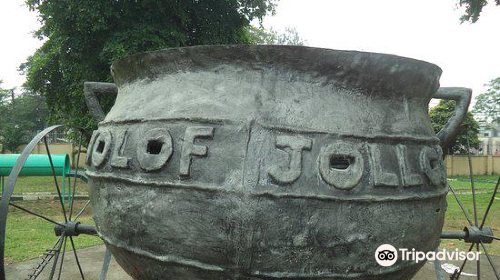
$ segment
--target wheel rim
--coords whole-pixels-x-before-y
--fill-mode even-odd
[[[69,177],[74,177],[72,192],[68,193],[69,198],[68,203],[68,209],[64,204],[54,166],[49,146],[47,140],[47,135],[51,132],[61,127],[61,125],[56,125],[48,128],[37,134],[25,148],[14,165],[5,186],[0,206],[0,280],[6,280],[5,261],[5,255],[6,225],[9,207],[10,206],[51,223],[57,236],[57,240],[53,246],[48,248],[26,279],[37,279],[52,260],[52,267],[50,271],[49,279],[61,279],[61,274],[63,270],[64,261],[68,243],[70,243],[81,279],[85,279],[75,245],[73,237],[82,234],[96,235],[96,230],[94,226],[86,225],[79,225],[78,219],[88,207],[90,200],[86,202],[80,211],[76,212],[74,200],[76,191],[77,177],[86,182],[86,177],[82,174],[78,174],[82,145],[82,134],[80,133],[78,144],[78,152],[76,156],[75,172],[70,174]],[[44,144],[46,153],[49,159],[52,175],[64,221],[58,222],[46,216],[11,202],[15,184],[25,162],[36,146],[42,139]],[[105,261],[103,268],[103,273],[109,264],[109,260]],[[106,252],[106,256],[110,253]]]
[[[471,187],[473,214],[472,218],[468,215],[464,205],[451,185],[447,184],[449,189],[467,221],[468,225],[464,227],[464,232],[443,232],[441,236],[442,239],[462,239],[467,243],[471,244],[467,252],[471,252],[475,246],[476,252],[483,252],[497,280],[500,280],[500,269],[494,264],[485,244],[494,242],[500,240],[500,238],[494,235],[490,228],[485,225],[487,219],[498,192],[500,181],[500,176],[499,176],[483,217],[481,221],[479,219],[476,194],[476,189],[473,174],[473,169],[470,151],[469,129],[467,126],[467,155],[469,171],[469,178]],[[458,280],[462,274],[467,261],[466,257],[458,270],[457,268],[450,277],[451,280]],[[481,279],[481,262],[479,257],[476,262],[476,272],[477,279]],[[436,265],[436,275],[439,280],[445,279],[440,270],[440,265]]]

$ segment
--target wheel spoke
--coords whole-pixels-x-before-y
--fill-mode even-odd
[[[469,170],[470,180],[472,193],[473,201],[474,224],[477,228],[478,224],[477,210],[476,195],[476,191],[474,183],[473,174],[472,162],[470,152],[469,130],[469,129],[468,125],[467,128],[467,138],[466,136],[467,142],[467,151]],[[477,249],[479,249],[479,245],[477,245]],[[479,271],[478,273],[478,280],[479,278]]]
[[[62,208],[62,211],[64,216],[65,222],[68,222],[67,216],[61,193],[57,179],[54,166],[48,145],[46,136],[43,138],[46,150],[48,156],[52,171],[52,173],[58,194],[60,203]]]
[[[472,222],[465,210],[463,205],[461,201],[456,194],[452,187],[448,183],[448,186],[453,195],[459,206],[466,218],[470,226],[473,226]]]
[[[51,219],[44,216],[31,211],[27,209],[10,202],[9,205],[16,208],[26,212],[32,215],[36,216],[45,220],[56,225],[58,225],[62,227],[64,227],[65,226]]]
[[[481,247],[482,247],[486,257],[488,261],[492,267],[495,275],[497,279],[498,280],[500,280],[500,275],[496,269],[494,263],[493,263],[487,250],[485,245],[481,241]]]
[[[62,254],[61,259],[58,275],[58,278],[56,279],[60,280],[61,275],[63,267],[65,252],[66,252],[67,238],[68,237],[64,237],[64,241],[63,250]]]
[[[45,254],[41,261],[38,264],[33,270],[33,273],[29,275],[28,276],[27,280],[34,280],[42,273],[46,266],[52,259],[56,250],[55,248],[57,247],[62,237],[60,237],[57,241],[51,248],[47,249]]]
[[[69,220],[71,221],[73,210],[74,199],[76,187],[77,177],[79,169],[79,165],[81,152],[82,144],[82,134],[80,133],[79,141],[79,145],[76,163],[75,166],[75,176],[73,184],[73,188],[71,196],[70,210],[69,213]]]
[[[479,280],[481,279],[480,266],[480,259],[479,256],[476,262],[477,279]],[[480,252],[479,249],[479,243],[476,243],[476,252]]]
[[[105,256],[101,273],[99,280],[105,280],[108,271],[111,258],[111,251],[106,246]]]
[[[84,276],[79,260],[76,250],[76,248],[72,237],[70,235],[70,240],[74,254],[77,266],[78,266],[79,271],[82,278],[82,280],[85,280]]]
[[[81,210],[79,212],[75,217],[74,220],[77,220],[83,213],[86,209],[89,204],[90,204],[90,200],[88,200]]]
[[[480,236],[490,238],[497,240],[499,240],[500,242],[500,238],[495,236],[483,235]]]
[[[467,261],[467,259],[466,257],[462,264],[460,268],[456,279],[454,280],[458,280],[461,274],[462,273]],[[475,244],[471,244],[471,245],[468,251],[469,252],[473,249],[474,245]]]
[[[497,194],[500,182],[500,177],[499,175],[497,182],[492,196],[486,210],[481,223],[480,228],[481,230],[484,225],[487,217],[489,213],[491,207],[495,199],[496,195]]]
[[[440,260],[436,258],[434,262],[434,267],[436,274],[436,276],[437,280],[445,280],[441,266],[441,264]],[[436,252],[437,254],[437,249]]]
[[[63,245],[64,233],[61,236],[59,243],[58,248],[56,251],[54,261],[51,272],[49,278],[49,280],[52,280],[54,276],[57,265],[60,252],[62,245]]]

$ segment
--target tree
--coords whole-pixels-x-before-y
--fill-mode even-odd
[[[2,143],[2,154],[6,150],[13,152],[18,152],[19,145],[27,143],[27,137],[32,136],[32,132],[43,129],[46,123],[47,114],[47,110],[45,102],[41,96],[28,93],[24,93],[13,101],[8,94],[11,90],[0,89],[0,143]]]
[[[286,27],[283,33],[277,31],[272,29],[267,30],[262,27],[259,28],[251,26],[248,30],[250,39],[253,44],[278,45],[306,45],[307,41],[301,38],[299,34],[295,28]]]
[[[471,112],[467,112],[466,116],[454,141],[445,148],[447,154],[467,154],[467,138],[469,138],[470,147],[475,149],[479,148],[479,144],[480,142],[478,138],[479,128],[479,124],[474,118]],[[439,132],[454,114],[455,110],[455,101],[449,100],[450,101],[441,100],[439,104],[431,109],[429,113],[432,125],[435,133]]]
[[[5,109],[6,104],[8,104],[8,99],[10,90],[2,88],[1,86],[3,82],[4,81],[0,80],[0,143],[2,143],[2,140],[4,132],[6,128],[6,123],[8,116],[7,112]],[[4,148],[4,147],[3,143],[2,146],[2,152]]]
[[[486,92],[481,94],[477,96],[475,106],[474,104],[473,113],[476,115],[480,122],[484,122],[493,124],[500,125],[500,77],[490,81],[488,85],[489,87]]]
[[[93,0],[80,1],[68,0],[51,1],[47,0],[27,0],[27,4],[30,9],[38,12],[42,26],[35,34],[40,39],[46,41],[20,68],[27,76],[25,87],[32,91],[45,97],[50,111],[50,121],[60,123],[90,131],[95,128],[95,123],[90,116],[86,107],[83,96],[83,82],[88,81],[112,82],[109,67],[111,62],[135,53],[165,48],[207,44],[238,44],[251,43],[247,29],[253,19],[261,20],[266,15],[274,12],[277,0],[145,0],[140,1],[120,0],[111,1]],[[113,97],[103,101],[105,109],[113,103]]]
[[[488,0],[459,0],[458,3],[460,7],[465,7],[465,14],[460,17],[460,19],[462,23],[466,21],[468,22],[475,23],[479,18],[484,6],[488,4]],[[495,0],[496,5],[500,5],[500,0]]]
[[[3,82],[3,80],[0,80],[0,105],[3,104],[8,97],[9,90],[7,89],[3,89],[1,86]]]
[[[20,126],[14,124],[9,122],[4,128],[2,138],[2,153],[6,152],[4,151],[9,151],[13,153],[18,153],[19,151],[19,146],[26,143],[24,139],[26,135],[25,133]]]

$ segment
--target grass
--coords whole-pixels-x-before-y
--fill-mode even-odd
[[[498,175],[482,175],[478,176],[474,176],[474,184],[478,191],[485,190],[492,190],[495,186],[496,182],[498,179]],[[451,186],[457,191],[464,190],[470,191],[471,187],[469,176],[454,176],[448,178]]]
[[[39,193],[41,192],[46,193],[57,194],[57,191],[55,187],[53,177],[49,176],[30,177],[26,177],[20,176],[17,180],[14,189],[14,194],[31,193]],[[87,193],[87,187],[85,183],[80,180],[77,180],[76,191],[79,194],[83,193]],[[58,183],[60,188],[62,188],[62,180],[61,176],[58,176]],[[73,188],[74,183],[71,177],[71,188]],[[68,181],[66,181],[66,190],[68,190]],[[5,177],[5,184],[7,180]],[[80,170],[79,173],[83,173]]]
[[[53,226],[48,222],[17,209],[10,207],[7,226],[6,253],[7,262],[17,262],[41,256],[47,248],[52,247],[57,240],[53,232]],[[45,192],[56,193],[52,177],[20,177],[14,189],[14,193],[29,192]],[[480,221],[491,198],[491,196],[498,176],[475,176],[477,191],[477,208]],[[57,200],[39,200],[37,201],[28,201],[16,202],[16,204],[41,214],[47,215],[57,221],[64,220]],[[451,194],[447,196],[448,204],[445,221],[444,230],[453,231],[461,231],[468,223],[454,198]],[[472,196],[470,192],[470,183],[467,176],[451,177],[450,184],[457,192],[470,218],[473,219],[473,209]],[[491,227],[496,236],[500,235],[500,197],[498,193],[496,201],[490,211],[486,224]],[[99,238],[85,235],[74,237],[77,248],[82,248],[103,243]],[[458,240],[442,240],[440,247],[450,249],[468,250],[470,245]],[[490,254],[500,256],[500,242],[496,240],[493,244],[487,245]],[[91,210],[90,206],[81,217],[80,221],[85,224],[93,224],[91,217]],[[86,192],[86,185],[79,182],[76,187],[79,193]],[[75,201],[75,209],[80,209],[86,201]]]
[[[15,208],[10,206],[7,224],[5,249],[6,263],[12,263],[42,256],[47,248],[53,247],[58,238],[54,233],[54,227],[51,223]],[[50,218],[56,221],[63,221],[64,219],[59,202],[55,200],[40,200],[36,201],[23,201],[15,202],[15,204]],[[98,237],[86,235],[81,235],[74,238],[76,248],[82,248],[95,245],[102,244],[102,242]],[[83,224],[94,224],[91,215],[91,206],[88,207],[78,220]],[[77,213],[82,208],[86,201],[75,201],[74,209]],[[71,246],[68,241],[68,250],[71,250]]]

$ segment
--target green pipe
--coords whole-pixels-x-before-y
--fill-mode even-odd
[[[23,168],[21,171],[20,176],[52,176],[52,171],[48,155],[42,154],[33,154],[28,157],[25,163]],[[55,173],[57,175],[61,175],[69,173],[70,169],[69,155],[65,154],[52,154],[51,156],[54,167]],[[18,154],[4,154],[0,156],[0,176],[9,176],[10,173],[15,163],[20,155]]]
[[[45,154],[31,154],[27,159],[20,173],[20,176],[51,176],[53,175],[49,157]],[[65,154],[51,154],[52,162],[54,166],[55,176],[62,176],[62,185],[61,187],[63,203],[66,195],[66,177],[70,170],[70,162],[69,155]],[[13,167],[20,155],[18,154],[2,154],[0,157],[0,177],[8,176],[12,170]],[[69,204],[71,204],[71,197],[69,197]],[[71,192],[71,189],[69,189],[68,197]]]

